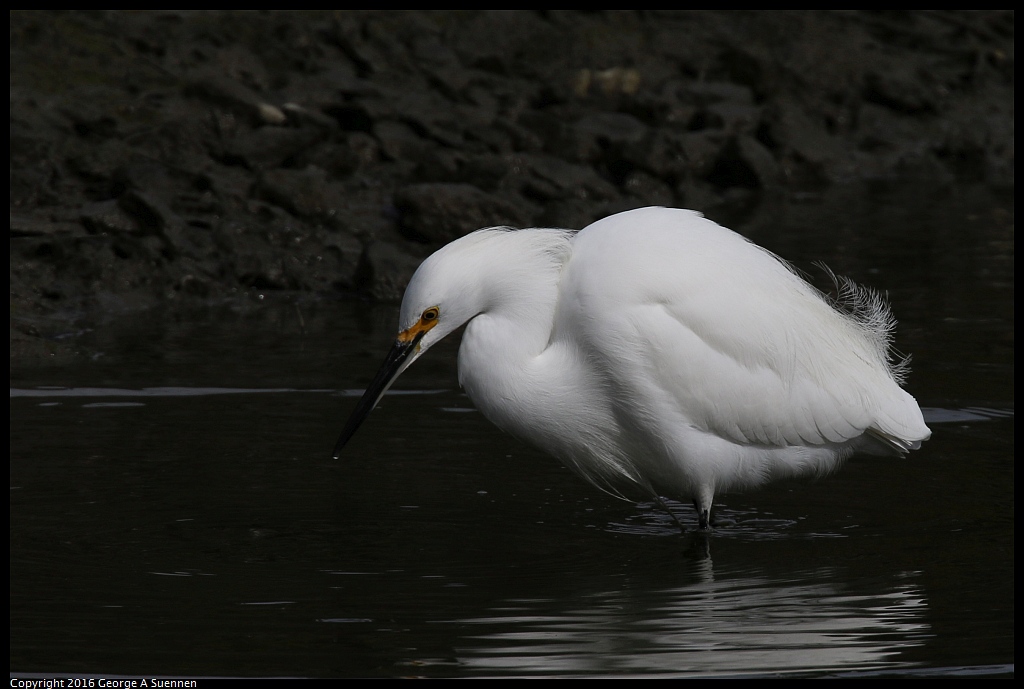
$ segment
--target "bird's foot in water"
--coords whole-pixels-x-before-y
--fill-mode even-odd
[[[699,530],[704,531],[710,531],[716,525],[716,521],[712,515],[712,510],[710,506],[702,507],[695,499],[694,506],[698,515],[698,522]]]

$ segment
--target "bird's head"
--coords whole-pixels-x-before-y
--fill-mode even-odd
[[[416,271],[405,292],[400,313],[398,334],[382,365],[349,418],[335,447],[334,458],[338,457],[344,446],[396,379],[418,358],[436,343],[482,312],[486,300],[478,286],[479,262],[473,260],[474,249],[486,235],[477,232],[447,245],[426,259]]]

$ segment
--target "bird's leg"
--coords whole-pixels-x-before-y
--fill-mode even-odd
[[[712,506],[710,502],[705,506],[702,502],[695,498],[693,503],[698,515],[699,530],[706,531],[710,530],[714,523],[712,516]]]
[[[715,524],[712,513],[713,511],[714,489],[712,485],[703,485],[698,487],[697,494],[693,496],[693,503],[697,512],[699,528],[702,531],[709,531]]]

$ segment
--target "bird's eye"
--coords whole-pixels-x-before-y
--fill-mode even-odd
[[[425,310],[421,317],[421,321],[428,322],[436,320],[439,316],[439,309],[436,307],[432,307]]]

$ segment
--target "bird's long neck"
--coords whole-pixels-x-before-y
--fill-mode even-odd
[[[475,264],[481,272],[473,284],[481,286],[480,313],[470,320],[459,351],[459,377],[462,385],[486,415],[486,406],[497,404],[499,399],[521,399],[531,397],[526,392],[530,377],[536,374],[537,360],[549,348],[558,302],[558,289],[562,271],[571,249],[571,235],[558,230],[530,229],[501,234],[501,241],[488,245],[488,253],[477,257]],[[500,420],[492,418],[500,426]]]
[[[483,413],[500,427],[516,434],[514,427],[556,400],[546,398],[557,394],[560,387],[555,379],[564,374],[553,361],[559,355],[552,343],[552,332],[558,306],[559,283],[564,264],[568,260],[571,237],[564,233],[546,230],[529,230],[509,234],[499,253],[479,263],[488,275],[477,282],[489,290],[480,296],[484,305],[480,313],[468,323],[459,352],[460,382]]]
[[[493,423],[503,430],[525,440],[530,440],[550,450],[558,431],[546,428],[552,419],[558,418],[556,411],[569,403],[562,392],[568,389],[567,381],[560,380],[569,373],[554,361],[560,358],[559,345],[549,345],[554,312],[551,304],[537,304],[534,309],[482,314],[470,322],[465,331],[459,353],[459,382],[479,410]],[[545,444],[538,439],[549,434],[553,439]]]
[[[558,282],[561,266],[549,261],[538,260],[533,262],[534,270],[529,270],[521,263],[510,262],[494,268],[497,272],[506,271],[502,279],[492,281],[484,310],[468,324],[464,343],[479,338],[501,338],[487,344],[486,350],[491,360],[504,359],[521,363],[523,357],[539,354],[547,345],[552,331],[557,301]]]
[[[476,283],[501,286],[501,293],[487,295],[487,307],[468,323],[459,352],[459,381],[480,411],[499,428],[549,452],[601,488],[608,490],[620,480],[639,482],[615,448],[621,429],[599,376],[588,375],[581,364],[587,355],[578,349],[576,340],[555,328],[560,319],[559,309],[574,307],[560,302],[560,281],[564,262],[531,254],[526,257],[509,257],[493,269],[492,279]],[[508,266],[509,272],[503,274],[501,266]]]
[[[470,322],[466,332],[482,336],[489,332],[504,339],[499,346],[487,347],[489,355],[523,363],[521,358],[540,354],[549,343],[556,313],[560,279],[571,250],[571,235],[563,231],[535,229],[512,232],[502,236],[502,242],[477,264],[481,274],[474,284],[483,285],[481,313]]]

